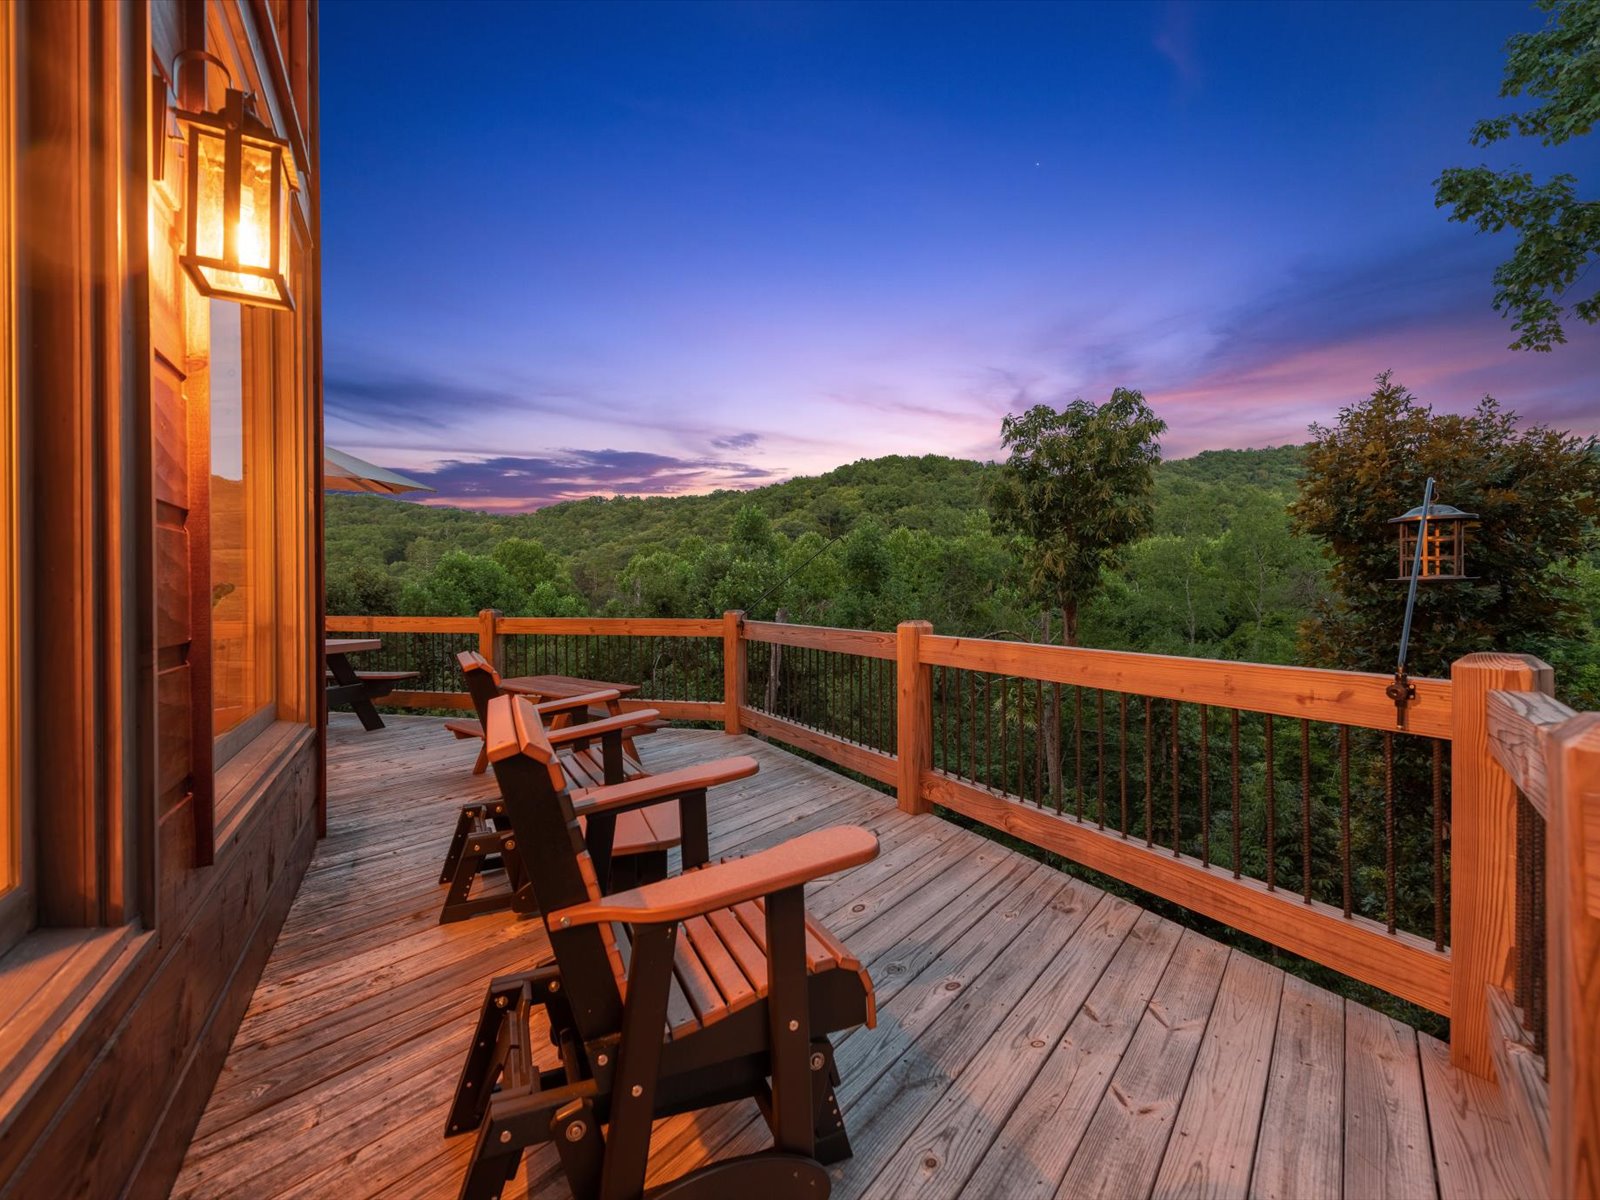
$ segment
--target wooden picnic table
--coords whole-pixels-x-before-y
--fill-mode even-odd
[[[324,641],[324,655],[329,677],[327,696],[330,709],[338,704],[348,704],[360,719],[365,729],[371,731],[384,728],[384,723],[373,701],[389,693],[397,682],[418,677],[418,671],[359,672],[349,661],[349,655],[382,649],[381,640],[376,638],[331,638]]]

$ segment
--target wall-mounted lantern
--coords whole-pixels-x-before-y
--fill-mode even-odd
[[[185,203],[185,243],[181,261],[202,294],[245,304],[292,310],[294,303],[288,281],[291,193],[299,188],[290,145],[259,119],[250,96],[229,86],[223,108],[219,113],[179,111],[175,114],[186,136],[188,173]],[[221,66],[217,58],[202,52],[187,52]]]
[[[1423,581],[1444,582],[1465,580],[1465,553],[1467,524],[1478,519],[1477,515],[1433,502],[1435,480],[1429,477],[1426,481],[1422,504],[1388,522],[1398,528],[1400,572],[1397,580],[1409,584],[1395,675],[1385,693],[1395,703],[1397,728],[1404,729],[1407,704],[1416,697],[1416,689],[1406,673],[1409,643],[1419,584]]]
[[[1425,508],[1418,506],[1388,522],[1397,527],[1399,568],[1398,581],[1409,582],[1414,574],[1422,582],[1445,582],[1467,580],[1465,556],[1468,523],[1478,520],[1477,514],[1463,512],[1451,505],[1434,503]]]

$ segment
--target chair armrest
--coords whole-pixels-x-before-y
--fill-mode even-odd
[[[736,756],[653,775],[643,775],[622,783],[574,792],[571,798],[577,816],[626,811],[754,775],[759,769],[756,760],[747,756]]]
[[[543,716],[549,716],[589,707],[593,705],[607,704],[620,699],[620,692],[608,689],[568,698],[545,701],[536,704],[537,711]]]
[[[840,826],[804,834],[772,848],[741,859],[727,861],[551,913],[548,919],[553,928],[562,929],[609,921],[646,925],[669,923],[788,890],[831,873],[871,861],[878,853],[877,837],[860,826]]]
[[[653,719],[657,714],[654,710],[639,710],[633,713],[620,714],[593,721],[587,721],[565,726],[559,729],[546,729],[546,736],[551,746],[559,746],[570,742],[597,739],[608,733],[624,732],[645,721]]]

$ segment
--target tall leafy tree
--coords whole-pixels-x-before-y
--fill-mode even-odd
[[[1514,348],[1548,351],[1566,340],[1561,322],[1568,301],[1573,316],[1590,323],[1600,322],[1600,291],[1581,298],[1568,295],[1583,277],[1586,265],[1600,257],[1600,200],[1580,200],[1575,176],[1563,172],[1537,183],[1532,173],[1516,168],[1500,171],[1483,165],[1445,169],[1436,182],[1436,205],[1452,207],[1451,220],[1474,224],[1482,232],[1516,231],[1519,239],[1511,256],[1495,270],[1495,309],[1513,318]],[[1507,44],[1507,60],[1500,91],[1502,97],[1528,96],[1543,102],[1526,111],[1479,121],[1470,133],[1473,145],[1487,147],[1516,136],[1536,138],[1544,146],[1556,146],[1589,133],[1600,114],[1600,0],[1539,0],[1538,8],[1551,15],[1542,31],[1514,35]]]
[[[1154,469],[1160,458],[1159,438],[1166,428],[1138,391],[1118,387],[1103,405],[1077,399],[1059,411],[1048,405],[1036,405],[1020,415],[1007,415],[1002,424],[1002,440],[1010,454],[995,478],[988,500],[994,527],[1015,537],[1032,592],[1043,602],[1061,612],[1063,644],[1077,645],[1080,611],[1101,587],[1105,570],[1116,563],[1127,545],[1152,530]]]
[[[1405,601],[1392,518],[1420,503],[1427,476],[1436,478],[1437,500],[1480,515],[1480,523],[1469,532],[1466,559],[1471,581],[1422,585],[1408,663],[1414,674],[1443,674],[1460,655],[1481,650],[1529,651],[1573,633],[1584,617],[1574,572],[1595,541],[1595,518],[1600,515],[1600,464],[1595,441],[1537,425],[1521,426],[1518,417],[1487,397],[1468,415],[1434,413],[1386,371],[1369,398],[1342,410],[1334,427],[1313,426],[1300,491],[1289,512],[1296,531],[1321,539],[1330,560],[1329,593],[1302,628],[1302,653],[1313,664],[1386,671],[1394,666]]]

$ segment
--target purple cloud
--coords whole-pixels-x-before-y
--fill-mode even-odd
[[[744,463],[710,458],[686,458],[641,451],[565,449],[551,456],[503,456],[480,460],[447,460],[431,471],[411,471],[412,476],[438,489],[425,503],[510,511],[529,510],[564,501],[599,495],[673,495],[723,489],[746,489],[777,481],[781,473]]]

